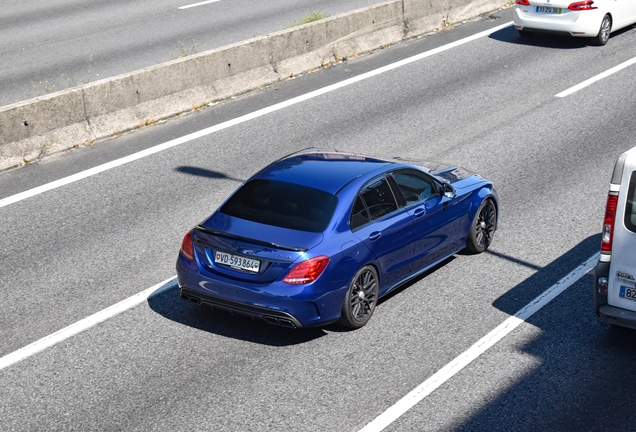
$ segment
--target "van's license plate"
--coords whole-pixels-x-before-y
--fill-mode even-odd
[[[631,288],[623,286],[620,287],[619,297],[628,299],[636,301],[636,288]]]
[[[215,262],[236,268],[256,273],[259,271],[260,265],[260,261],[247,258],[218,251],[217,251],[215,255]]]
[[[557,14],[561,14],[561,8],[551,7],[537,6],[536,8],[536,12],[539,13]]]

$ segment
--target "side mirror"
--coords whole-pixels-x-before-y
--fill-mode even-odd
[[[443,195],[448,198],[451,199],[455,198],[457,194],[455,189],[449,184],[447,183],[443,183]]]

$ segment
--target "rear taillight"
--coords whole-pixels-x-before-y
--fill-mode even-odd
[[[616,213],[618,201],[618,192],[611,192],[608,196],[605,215],[602,232],[602,239],[601,252],[611,252],[612,246],[613,235]]]
[[[181,247],[180,252],[182,256],[186,259],[190,261],[194,261],[194,249],[192,239],[191,230],[183,238]]]
[[[567,9],[577,11],[591,10],[598,9],[596,8],[598,7],[594,6],[594,2],[590,0],[586,0],[586,1],[575,2],[569,5]]]
[[[519,5],[530,5],[530,4],[529,0],[515,0],[515,3]]]
[[[295,265],[283,279],[282,282],[289,284],[305,284],[313,282],[322,274],[330,260],[330,258],[326,256],[320,256],[301,262]]]

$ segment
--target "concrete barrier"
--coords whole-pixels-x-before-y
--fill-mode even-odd
[[[447,26],[489,12],[496,10],[502,7],[514,4],[513,0],[411,0],[403,0],[405,25],[409,34],[423,34],[441,26]]]
[[[111,137],[181,113],[192,111],[213,102],[265,86],[294,75],[327,65],[340,59],[371,51],[461,20],[500,8],[504,0],[394,0],[369,7],[168,62],[0,108],[0,170],[16,167],[55,153]]]

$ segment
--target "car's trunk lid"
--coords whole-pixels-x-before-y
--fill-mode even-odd
[[[297,260],[308,250],[320,243],[323,239],[322,233],[305,232],[263,224],[227,215],[217,211],[193,231],[193,240],[199,264],[207,271],[232,279],[258,284],[271,283],[280,277]]]

